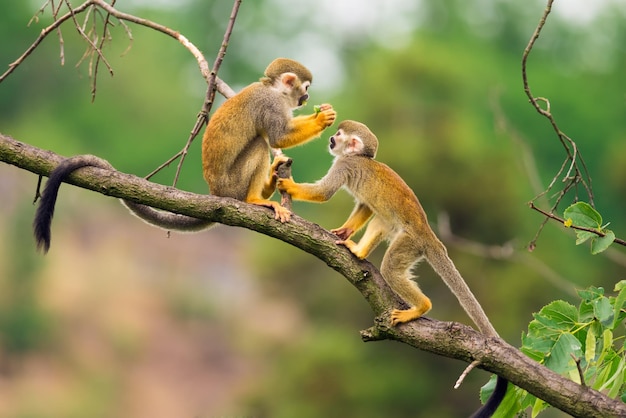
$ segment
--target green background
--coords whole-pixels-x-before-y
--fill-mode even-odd
[[[341,276],[310,255],[254,232],[221,226],[197,235],[167,235],[132,218],[115,200],[67,186],[62,187],[53,228],[52,250],[45,258],[37,253],[30,233],[37,176],[0,163],[0,417],[211,417],[218,416],[297,417],[465,416],[478,407],[478,391],[490,375],[475,370],[458,391],[451,388],[465,365],[391,342],[361,343],[358,331],[371,325],[373,317],[363,299]],[[620,247],[592,257],[587,246],[574,246],[574,234],[555,223],[546,225],[532,254],[526,250],[543,218],[525,205],[551,182],[566,156],[548,122],[531,107],[521,85],[521,55],[546,5],[540,1],[411,1],[357,2],[263,0],[243,3],[219,76],[236,90],[259,78],[265,66],[275,57],[286,56],[302,61],[315,74],[309,104],[332,103],[341,119],[364,121],[380,139],[378,159],[393,167],[417,193],[435,231],[441,214],[448,214],[453,234],[469,241],[446,241],[450,254],[502,337],[516,346],[533,313],[555,298],[577,303],[574,290],[592,285],[610,288],[625,276],[626,256]],[[0,86],[0,131],[24,142],[65,155],[96,153],[122,171],[144,176],[183,147],[203,102],[206,85],[191,54],[172,38],[129,23],[133,41],[117,21],[104,51],[115,76],[99,66],[96,99],[92,104],[89,58],[79,64],[86,45],[70,23],[62,27],[64,66],[60,59],[59,36],[53,33]],[[533,94],[550,99],[551,110],[562,130],[575,140],[592,178],[596,206],[618,237],[625,237],[626,155],[625,7],[616,3],[557,2],[527,66]],[[226,1],[116,2],[117,8],[178,30],[203,51],[210,64],[219,48],[232,4]],[[4,2],[0,16],[0,68],[3,72],[51,22],[49,8],[36,22],[26,25],[39,6],[32,2]],[[286,153],[293,158],[296,181],[314,181],[324,174],[333,160],[326,150],[331,128],[318,140]],[[470,323],[452,295],[425,263],[416,269],[422,289],[433,300],[432,318]],[[342,225],[354,202],[342,192],[325,205],[296,203],[295,212],[329,229]],[[205,194],[198,138],[191,147],[178,187]],[[510,256],[496,259],[475,253],[476,245],[513,247]],[[153,180],[171,185],[176,163]],[[379,264],[383,247],[369,259]],[[570,192],[560,211],[576,197]],[[563,416],[554,410],[544,416]]]

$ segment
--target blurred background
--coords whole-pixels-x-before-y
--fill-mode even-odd
[[[222,226],[194,235],[166,234],[131,217],[115,199],[63,185],[53,226],[53,245],[47,257],[36,253],[31,231],[37,176],[1,163],[0,176],[0,417],[214,417],[218,416],[299,417],[466,416],[479,406],[478,393],[490,374],[474,370],[458,391],[451,388],[466,365],[391,342],[362,343],[358,331],[372,325],[372,314],[362,297],[344,278],[311,255],[251,231]],[[544,229],[532,254],[526,248],[543,219],[525,204],[545,188],[564,161],[564,152],[550,126],[529,104],[522,87],[521,56],[546,4],[542,1],[486,0],[470,2],[389,0],[384,2],[261,0],[243,3],[219,76],[237,90],[257,79],[273,57],[285,56],[301,60],[315,75],[309,105],[332,102],[341,119],[364,121],[380,138],[378,159],[392,166],[418,194],[435,231],[447,215],[454,238],[443,236],[451,256],[503,338],[517,347],[533,313],[554,299],[577,303],[574,290],[592,285],[612,288],[625,275],[626,255],[621,247],[593,257],[586,245],[575,246],[573,233],[552,222]],[[0,132],[66,156],[90,152],[108,160],[119,170],[143,177],[183,147],[202,104],[206,87],[193,57],[172,38],[129,23],[133,41],[117,21],[105,51],[115,76],[99,68],[96,100],[92,103],[88,60],[78,65],[86,47],[71,23],[62,27],[65,63],[61,66],[59,37],[53,33],[0,87]],[[619,238],[626,237],[626,169],[626,8],[622,1],[557,2],[527,66],[533,94],[551,99],[551,109],[562,129],[576,141],[592,177],[596,206]],[[232,6],[228,1],[119,0],[115,7],[180,31],[214,62]],[[3,2],[0,17],[0,64],[3,72],[51,21],[49,10],[27,27],[40,5],[37,1]],[[416,269],[421,287],[433,301],[432,318],[470,323],[452,295],[426,263]],[[326,149],[330,130],[321,139],[286,153],[294,158],[293,174],[297,181],[313,181],[324,175],[332,160]],[[354,202],[345,192],[323,205],[296,203],[295,212],[329,229],[342,225]],[[179,183],[181,189],[207,194],[200,167],[200,137],[193,144]],[[171,185],[176,163],[153,180]],[[512,247],[506,258],[487,257],[485,250]],[[379,264],[384,248],[378,249],[369,260]],[[543,416],[564,416],[555,410]]]

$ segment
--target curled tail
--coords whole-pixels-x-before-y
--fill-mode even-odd
[[[61,183],[74,171],[83,167],[90,166],[108,169],[112,169],[112,166],[106,161],[92,155],[82,155],[69,158],[60,163],[51,173],[41,196],[39,204],[37,208],[33,224],[34,234],[36,241],[37,249],[47,253],[50,247],[51,237],[51,223],[54,215],[55,205]]]
[[[58,192],[62,182],[74,171],[87,166],[113,170],[112,165],[105,160],[92,155],[80,155],[66,159],[62,162],[51,172],[41,197],[35,216],[33,226],[37,249],[47,253],[50,247],[51,239],[51,223],[53,218]],[[195,232],[214,226],[213,222],[168,212],[160,211],[148,206],[125,200],[120,201],[135,215],[147,223],[164,229],[185,232]]]

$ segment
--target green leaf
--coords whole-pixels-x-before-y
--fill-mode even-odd
[[[539,413],[551,406],[544,401],[538,398],[537,398],[532,408],[531,413],[531,417],[534,418],[539,415]]]
[[[607,395],[612,398],[618,397],[617,396],[624,383],[624,378],[625,368],[626,364],[623,358],[622,358],[619,364],[618,369],[612,377],[609,383],[613,382],[610,386],[609,385],[610,389]]]
[[[582,357],[582,345],[578,339],[572,334],[568,332],[569,333],[563,333],[557,341],[550,353],[544,364],[549,368],[554,371],[561,374],[567,371],[573,367],[576,367],[572,355],[575,357]]]
[[[623,286],[623,284],[626,284],[626,281],[621,281],[616,285],[615,290],[619,292],[613,303],[614,315],[614,320],[613,324],[611,328],[614,329],[618,326],[621,321],[620,316],[621,318],[622,311],[626,303],[626,287]]]
[[[577,326],[578,310],[573,305],[561,300],[557,300],[542,308],[539,312],[533,315],[535,319],[531,321],[528,327],[528,333],[522,336],[523,345],[521,350],[528,356],[540,362],[547,361],[554,346],[561,337],[564,332],[569,332]]]
[[[593,327],[590,327],[587,333],[585,344],[585,359],[587,363],[591,363],[595,359],[596,351],[596,336]]]
[[[578,202],[565,209],[564,214],[564,219],[571,219],[574,225],[589,228],[601,228],[602,224],[602,216],[591,206],[584,202]]]
[[[609,299],[605,297],[600,298],[600,299],[593,301],[594,313],[595,317],[601,322],[601,324],[608,327],[613,324],[614,315],[613,306],[611,306]]]
[[[605,329],[603,333],[603,351],[607,351],[612,347],[613,343],[613,334],[611,330],[609,329]]]
[[[592,240],[591,245],[591,253],[594,255],[604,251],[613,243],[615,239],[615,235],[612,231],[608,230],[604,230],[605,236],[601,237],[597,237]]]
[[[618,292],[625,288],[626,288],[626,280],[621,280],[615,285],[614,290],[614,291]]]
[[[480,399],[482,404],[486,403],[486,402],[493,392],[495,388],[497,377],[497,375],[492,375],[486,384],[481,387],[480,394]]]
[[[579,321],[585,323],[592,322],[595,318],[594,307],[592,302],[583,300],[579,308]]]
[[[569,330],[576,325],[578,318],[578,311],[575,306],[567,302],[558,299],[543,307],[538,313],[534,314],[535,319],[548,328],[555,330]]]
[[[516,415],[521,409],[520,400],[523,395],[513,387],[509,384],[507,388],[507,391],[497,410],[492,416],[492,418],[508,418]]]
[[[604,296],[605,292],[604,288],[602,287],[589,286],[588,288],[582,290],[578,290],[577,293],[581,298],[587,301],[591,301],[595,299],[598,299]]]
[[[582,244],[588,240],[588,239],[593,238],[597,236],[595,233],[587,231],[577,230],[576,231],[577,238],[576,241],[576,245],[578,245]]]

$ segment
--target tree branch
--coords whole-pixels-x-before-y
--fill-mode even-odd
[[[209,220],[228,225],[242,227],[282,240],[317,257],[346,278],[364,297],[377,317],[374,326],[361,332],[364,342],[388,339],[405,343],[422,350],[468,362],[478,360],[481,368],[497,374],[565,412],[578,417],[626,416],[626,405],[590,388],[582,386],[553,372],[522,354],[519,350],[497,338],[488,338],[469,327],[461,324],[424,318],[398,327],[390,328],[388,316],[390,309],[401,304],[375,267],[366,260],[358,260],[346,249],[335,244],[336,236],[320,227],[294,215],[291,222],[283,224],[274,220],[271,210],[232,199],[186,192],[153,183],[135,176],[115,171],[84,167],[68,177],[68,183],[109,196],[127,199],[161,209]],[[64,158],[54,153],[37,148],[0,134],[0,160],[39,175],[47,175]]]
[[[58,10],[53,13],[54,22],[50,25],[42,30],[40,34],[30,47],[16,60],[9,65],[9,69],[0,76],[0,83],[10,75],[39,45],[50,33],[56,30],[66,21],[83,12],[92,6],[97,6],[106,11],[108,15],[113,16],[121,21],[127,21],[150,28],[167,35],[173,38],[183,45],[195,58],[198,63],[199,68],[203,78],[209,83],[211,73],[208,64],[201,51],[183,35],[179,32],[152,21],[125,13],[119,11],[103,0],[88,0],[82,4],[71,9],[64,16],[57,16]],[[216,77],[216,87],[218,91],[226,97],[234,96],[234,91],[225,83],[220,79]],[[45,5],[40,10],[41,13]]]

